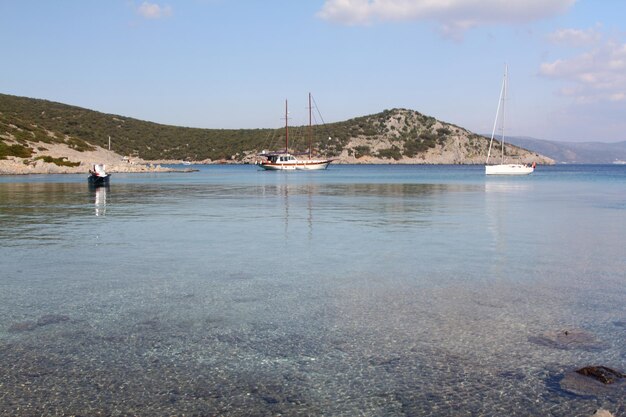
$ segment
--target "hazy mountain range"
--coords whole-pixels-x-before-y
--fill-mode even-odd
[[[558,163],[599,164],[619,163],[621,161],[626,161],[626,141],[612,143],[598,142],[563,142],[546,140],[527,137],[509,137],[504,140],[513,144],[549,157],[553,159]]]

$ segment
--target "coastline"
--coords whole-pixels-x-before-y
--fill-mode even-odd
[[[105,164],[107,172],[115,173],[191,172],[198,170],[191,168],[174,168],[161,166],[168,164],[181,164],[181,160],[157,160],[147,161],[137,157],[125,157],[113,151],[98,147],[91,151],[79,151],[62,144],[53,144],[38,142],[30,144],[34,153],[28,158],[10,156],[0,161],[0,175],[57,174],[86,174],[93,164]],[[340,165],[412,165],[484,165],[484,156],[476,154],[468,157],[458,150],[454,152],[444,152],[440,149],[431,149],[426,154],[410,158],[405,157],[398,160],[367,155],[358,158],[344,150],[339,156],[333,159],[333,164]],[[257,159],[255,154],[250,154],[239,160],[212,160],[188,161],[193,165],[253,165]],[[535,162],[540,165],[553,165],[554,161],[535,154],[530,154],[516,160],[516,162],[527,164]],[[41,158],[54,158],[57,163],[47,162]]]
[[[32,165],[26,165],[20,161],[8,160],[0,161],[0,176],[42,175],[73,174],[88,174],[90,165],[82,163],[76,167],[71,167],[59,166],[52,163],[44,163]],[[106,165],[107,172],[112,173],[157,173],[180,172],[194,172],[199,170],[191,168],[180,169],[165,167],[151,163],[144,164],[122,165]]]
[[[179,169],[164,167],[157,163],[136,158],[123,157],[115,152],[101,148],[97,148],[92,151],[85,151],[81,152],[60,144],[35,143],[33,155],[29,158],[23,158],[12,156],[0,161],[0,175],[58,174],[88,174],[89,170],[93,164],[104,164],[108,173],[144,173],[167,172],[190,172],[194,169]],[[48,157],[63,161],[75,166],[58,165],[52,162],[47,162],[38,158]]]

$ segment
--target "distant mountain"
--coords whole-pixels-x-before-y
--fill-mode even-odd
[[[251,162],[261,150],[282,149],[285,142],[284,129],[205,129],[170,126],[95,111],[51,101],[0,94],[0,159],[8,157],[22,158],[24,163],[29,163],[32,154],[45,152],[46,144],[61,144],[74,150],[84,152],[108,147],[108,137],[112,137],[112,150],[121,155],[137,157],[146,160],[171,160]],[[338,162],[351,163],[484,164],[489,143],[488,139],[455,125],[441,121],[413,110],[391,109],[375,114],[320,126],[312,131],[311,138],[315,153],[335,158]],[[505,153],[511,159],[526,163],[552,164],[552,160],[541,155],[507,143]],[[308,130],[306,126],[290,126],[290,151],[304,151],[308,146]]]
[[[526,137],[511,137],[506,139],[506,141],[516,145],[527,149],[531,149],[536,152],[554,159],[558,163],[599,164],[608,164],[626,160],[626,141],[613,143],[595,142],[562,142],[545,140]]]

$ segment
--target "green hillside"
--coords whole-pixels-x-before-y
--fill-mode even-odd
[[[205,129],[169,126],[95,111],[50,101],[0,94],[0,158],[12,155],[27,159],[36,142],[65,144],[76,150],[90,150],[93,146],[108,147],[108,136],[112,137],[112,150],[121,155],[135,156],[147,160],[229,160],[240,161],[265,149],[278,149],[284,145],[284,129]],[[340,122],[314,127],[312,141],[316,154],[331,157],[342,156],[355,159],[369,157],[392,161],[422,158],[431,150],[437,149],[444,153],[455,144],[454,163],[474,163],[486,153],[487,139],[463,129],[411,110],[393,109]],[[290,149],[305,151],[308,145],[307,127],[290,127]],[[512,153],[522,155],[522,149],[511,147]]]
[[[169,126],[116,115],[102,113],[64,104],[43,100],[18,97],[0,94],[0,135],[12,135],[19,143],[24,144],[28,141],[39,141],[51,143],[65,143],[76,149],[88,149],[91,144],[107,148],[109,135],[113,138],[114,144],[111,149],[122,155],[135,155],[147,160],[164,159],[228,159],[242,149],[259,147],[270,130],[238,130],[200,129]]]

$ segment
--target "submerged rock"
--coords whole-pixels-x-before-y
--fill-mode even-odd
[[[528,338],[529,341],[536,344],[562,350],[576,349],[587,350],[601,350],[606,348],[606,344],[605,344],[599,340],[591,333],[581,329],[566,329],[557,331],[545,332],[537,336],[532,336]]]
[[[11,325],[8,329],[9,332],[17,332],[30,331],[34,330],[39,327],[68,321],[71,319],[65,315],[50,314],[42,316],[36,321],[27,321],[15,323]]]
[[[60,323],[62,322],[69,321],[69,317],[65,315],[49,314],[50,315],[45,315],[41,317],[37,320],[37,326],[43,326],[47,325]]]
[[[590,366],[566,373],[560,382],[560,388],[574,394],[586,396],[597,396],[608,395],[622,397],[626,396],[626,375],[620,372],[604,366]]]
[[[617,382],[622,379],[626,377],[626,375],[614,370],[607,367],[601,366],[588,366],[575,371],[577,373],[586,376],[591,377],[605,384],[611,384]]]
[[[18,332],[29,331],[33,330],[38,327],[36,322],[27,321],[25,322],[21,322],[12,324],[8,329],[9,332]]]

